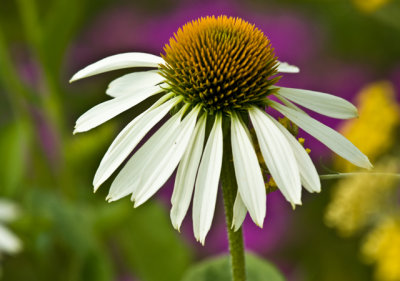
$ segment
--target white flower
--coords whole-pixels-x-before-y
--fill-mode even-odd
[[[12,221],[16,219],[18,215],[18,210],[14,203],[4,199],[0,199],[0,256],[4,253],[9,254],[15,254],[19,252],[22,248],[21,242],[11,231],[6,228],[4,224]]]
[[[113,98],[92,108],[77,120],[74,132],[88,131],[152,96],[158,96],[160,100],[129,123],[116,138],[104,156],[96,173],[93,184],[95,190],[110,177],[154,126],[170,112],[175,112],[163,126],[130,158],[112,183],[107,200],[112,202],[130,194],[135,207],[141,205],[160,189],[177,167],[175,184],[172,199],[171,219],[174,227],[179,230],[193,197],[193,228],[196,239],[203,243],[212,224],[222,163],[223,145],[222,119],[229,119],[234,168],[238,185],[232,227],[239,229],[248,211],[255,224],[262,227],[266,212],[266,192],[263,177],[248,127],[243,118],[247,115],[254,128],[262,155],[270,173],[283,195],[292,205],[301,204],[301,185],[311,192],[319,192],[321,188],[318,173],[304,148],[286,128],[264,111],[264,107],[269,107],[280,112],[301,128],[318,139],[339,155],[356,165],[366,168],[372,167],[368,158],[339,133],[312,118],[292,102],[326,116],[344,119],[357,117],[357,109],[350,103],[341,98],[319,92],[279,87],[272,85],[279,79],[274,76],[277,72],[299,72],[298,67],[276,61],[268,40],[261,32],[242,20],[223,17],[211,17],[192,22],[183,27],[164,49],[167,54],[162,57],[144,53],[125,53],[108,57],[86,67],[71,77],[73,81],[111,70],[136,67],[149,67],[155,70],[135,72],[121,77],[111,82],[106,92]],[[241,37],[230,35],[226,37],[227,44],[218,39],[218,31],[228,25],[227,32],[242,32]],[[268,99],[268,95],[275,95],[283,104]],[[211,122],[209,134],[206,128],[207,121]]]

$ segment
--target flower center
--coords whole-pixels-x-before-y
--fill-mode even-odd
[[[274,91],[269,87],[278,81],[280,77],[272,77],[276,74],[277,61],[269,40],[261,31],[242,19],[223,16],[217,18],[213,16],[199,19],[186,24],[179,30],[164,48],[165,54],[161,55],[167,63],[161,66],[161,74],[165,77],[173,92],[184,97],[185,101],[193,105],[201,104],[205,110],[210,112],[219,111],[226,111],[246,109],[251,105],[265,105],[265,98]]]

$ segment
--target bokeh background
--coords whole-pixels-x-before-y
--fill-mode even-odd
[[[186,22],[201,16],[226,14],[240,17],[253,23],[269,37],[279,59],[300,66],[300,74],[286,74],[279,85],[332,93],[355,103],[360,109],[360,118],[348,121],[339,121],[314,115],[320,120],[343,133],[370,157],[377,171],[399,173],[400,146],[399,142],[400,54],[400,1],[396,0],[203,0],[149,0],[143,1],[97,0],[12,0],[0,3],[0,197],[10,208],[0,208],[0,228],[7,227],[17,238],[15,247],[3,246],[0,232],[1,275],[3,280],[86,280],[179,281],[195,263],[227,251],[224,217],[220,196],[213,225],[204,247],[194,241],[189,214],[180,233],[174,231],[169,220],[170,197],[173,184],[172,179],[151,201],[135,210],[128,198],[109,204],[105,200],[110,180],[94,195],[91,183],[98,164],[113,138],[137,112],[133,109],[86,134],[72,135],[75,120],[92,106],[109,98],[104,93],[109,82],[127,71],[117,71],[97,76],[71,85],[67,82],[77,70],[103,57],[121,52],[138,51],[160,54],[173,33]],[[392,177],[372,175],[359,175],[338,180],[324,180],[321,194],[303,194],[303,205],[293,211],[278,191],[269,195],[266,221],[262,230],[247,220],[244,226],[246,248],[269,260],[280,269],[287,280],[400,281],[400,208],[399,181]],[[360,171],[336,157],[320,143],[305,134],[301,133],[321,174]]]

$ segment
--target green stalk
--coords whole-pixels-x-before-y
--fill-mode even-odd
[[[320,175],[320,179],[323,180],[328,180],[344,178],[362,175],[367,175],[371,176],[372,175],[376,176],[391,177],[395,178],[400,179],[400,174],[398,173],[377,172],[354,172],[352,173],[342,173],[332,174]]]
[[[224,142],[223,161],[221,175],[222,187],[224,202],[226,225],[228,236],[231,266],[232,280],[235,281],[246,281],[245,263],[244,246],[243,241],[242,228],[235,232],[231,227],[233,216],[233,208],[237,190],[237,185],[233,163],[230,132],[230,119],[224,118],[223,128],[224,132]]]

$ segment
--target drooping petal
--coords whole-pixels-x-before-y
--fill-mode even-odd
[[[266,113],[255,107],[248,110],[254,127],[260,147],[264,160],[268,168],[278,187],[287,200],[293,204],[301,205],[301,184],[298,166],[290,145],[282,133],[270,119],[266,115]]]
[[[137,145],[150,130],[153,126],[159,122],[181,99],[177,98],[173,98],[160,106],[159,107],[151,108],[147,110],[137,117],[126,126],[115,139],[108,149],[101,162],[94,178],[93,183],[95,191],[104,181],[108,179],[111,175],[129,155]]]
[[[200,111],[200,107],[196,107],[190,111],[190,112],[181,123],[168,138],[165,138],[158,143],[159,148],[154,148],[154,152],[143,165],[142,176],[136,196],[132,197],[132,198],[135,203],[134,207],[136,208],[145,202],[156,192],[163,186],[176,168],[182,157],[187,147],[196,124],[197,117]]]
[[[360,167],[367,168],[367,169],[372,168],[372,166],[367,157],[361,151],[342,135],[336,131],[305,114],[284,106],[278,103],[271,101],[271,107],[272,107],[280,112],[305,131],[319,140],[323,143],[329,148],[337,154],[352,163]]]
[[[300,174],[301,180],[302,185],[310,192],[321,192],[321,184],[318,173],[310,157],[304,148],[286,128],[276,120],[272,117],[268,116],[282,132],[290,144],[297,162]]]
[[[187,148],[178,167],[174,188],[171,200],[172,206],[170,214],[171,220],[174,227],[179,230],[182,222],[186,214],[190,204],[193,192],[195,180],[199,165],[203,149],[205,136],[206,114],[203,114],[197,122],[197,124]]]
[[[135,67],[152,67],[157,68],[159,64],[163,64],[165,62],[161,57],[150,54],[137,52],[132,52],[128,53],[124,53],[110,56],[100,60],[86,67],[79,71],[71,78],[70,83],[80,79],[102,73],[114,70]]]
[[[2,225],[0,223],[0,253],[3,252],[10,254],[14,254],[18,252],[22,249],[22,245],[20,239],[10,231]]]
[[[116,97],[123,95],[136,93],[135,91],[142,89],[151,87],[165,81],[165,78],[160,75],[157,70],[152,70],[150,71],[144,71],[127,74],[114,80],[110,83],[106,92],[109,96]]]
[[[89,110],[77,119],[75,126],[74,134],[80,132],[87,131],[102,124],[107,121],[119,114],[138,104],[153,95],[160,93],[164,90],[159,86],[152,86],[154,87],[139,90],[132,95],[124,95],[117,98],[112,99],[97,105]]]
[[[141,172],[143,168],[143,164],[151,154],[155,147],[157,147],[160,140],[164,138],[169,136],[180,123],[181,115],[178,113],[173,116],[157,131],[150,138],[129,160],[121,170],[116,177],[111,185],[109,193],[107,197],[108,202],[115,201],[132,193],[135,193],[139,183],[142,175]]]
[[[314,91],[281,87],[280,88],[277,95],[280,95],[298,104],[316,112],[327,116],[339,119],[346,119],[353,118],[358,116],[357,109],[354,105],[342,98],[328,94]]]
[[[266,192],[263,178],[255,151],[246,131],[240,120],[236,114],[232,114],[231,123],[231,136],[233,160],[238,187],[241,197],[253,220],[258,226],[262,227],[266,212]]]
[[[222,117],[217,114],[213,127],[211,131],[204,150],[203,156],[201,161],[195,186],[195,192],[193,201],[193,226],[194,234],[197,240],[204,244],[206,236],[211,226],[214,214],[219,180],[222,162],[223,146],[222,121]]]
[[[234,230],[235,231],[239,230],[242,225],[247,213],[247,209],[241,197],[239,192],[237,192],[237,193],[233,208],[233,217],[231,229],[232,227]]]
[[[279,64],[277,68],[277,71],[281,73],[299,73],[300,71],[300,70],[297,66],[291,65],[286,62],[282,62],[278,61]]]

